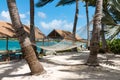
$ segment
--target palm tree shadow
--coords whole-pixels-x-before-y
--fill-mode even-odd
[[[88,56],[85,52],[85,54],[79,53],[81,54],[70,56],[72,57],[69,57],[65,60],[69,61],[70,60],[78,61],[78,60],[82,63],[69,64],[68,62],[68,64],[61,61],[62,60],[56,61],[54,59],[54,61],[50,59],[44,58],[39,59],[40,62],[44,62],[50,64],[57,65],[68,66],[72,66],[81,65],[85,65],[87,59],[89,55]],[[72,55],[70,54],[64,54],[64,55],[68,56],[66,55]]]
[[[40,62],[45,62],[43,63],[51,64],[57,66],[57,65],[66,66],[75,66],[80,64],[66,64],[62,62],[54,61],[53,61],[49,59],[39,59]],[[82,65],[82,64],[81,63],[81,65]]]
[[[79,53],[81,54],[71,56],[71,57],[66,60],[85,60],[86,62],[86,60],[89,56],[89,55],[85,53],[86,54],[83,53]]]
[[[70,73],[81,76],[83,77],[72,77],[74,78],[68,77],[63,77],[62,80],[112,80],[116,79],[114,80],[119,80],[120,76],[119,78],[119,73],[116,71],[104,69],[103,67],[92,67],[83,65],[80,65],[72,67],[72,69],[65,69],[67,68],[64,69],[58,70],[63,72],[66,73],[64,72]]]
[[[114,63],[115,62],[111,60],[115,60],[120,58],[120,57],[116,57],[114,56],[110,58],[108,58],[104,57],[106,58],[100,57],[98,57],[98,59],[100,63],[112,66],[116,66],[116,64]]]
[[[104,64],[112,66],[115,66],[114,62],[107,60],[109,61],[103,61]]]
[[[3,70],[5,71],[1,72],[0,73],[0,80],[2,80],[2,78],[7,77],[13,77],[24,76],[28,76],[29,74],[30,73],[20,74],[14,74],[16,75],[10,74],[14,71],[19,71],[16,69],[21,68],[23,67],[20,67],[26,64],[26,62],[24,61],[21,62],[21,61],[17,62],[12,62],[10,63],[11,65],[5,68],[8,68]],[[3,64],[6,65],[8,64]]]
[[[24,77],[25,76],[31,76],[31,73],[25,73],[23,74],[18,74],[12,75],[14,74],[6,76],[9,77],[17,77],[20,76],[18,77],[22,76]]]

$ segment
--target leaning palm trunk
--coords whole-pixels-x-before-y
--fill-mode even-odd
[[[35,55],[35,53],[33,49],[30,41],[27,34],[26,33],[20,20],[20,19],[16,5],[16,4],[15,0],[7,0],[7,3],[11,19],[12,23],[13,26],[12,26],[14,29],[16,33],[16,34],[21,46],[22,52],[24,56],[24,57],[28,64],[30,68],[31,72],[31,74],[39,74],[43,72],[44,70],[44,69],[37,59]]]
[[[76,0],[76,10],[74,19],[73,30],[73,45],[76,39],[76,29],[78,18],[79,9],[78,8],[78,0]],[[71,50],[76,51],[77,51],[77,48],[74,48]]]
[[[90,45],[90,40],[89,27],[89,21],[88,8],[88,0],[85,1],[86,5],[86,12],[87,24],[87,47],[89,51]]]
[[[75,40],[76,31],[76,27],[78,18],[79,9],[78,8],[78,0],[76,0],[76,9],[74,21],[73,28],[73,40]]]
[[[103,0],[97,0],[96,4],[96,8],[95,15],[93,23],[93,29],[92,36],[90,44],[90,54],[88,59],[87,62],[88,65],[95,66],[99,65],[98,61],[97,56],[99,50],[99,46],[100,34],[101,21],[102,13],[102,8]]]
[[[30,39],[33,44],[37,43],[35,41],[35,33],[34,20],[34,0],[30,0]],[[36,46],[33,45],[33,49],[34,49],[37,57],[38,59],[38,55]]]

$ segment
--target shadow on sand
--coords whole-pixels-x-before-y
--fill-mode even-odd
[[[0,65],[3,67],[1,67],[0,68],[0,80],[1,80],[6,77],[14,77],[25,76],[29,76],[30,74],[31,73],[19,74],[11,74],[14,70],[14,72],[19,70],[17,69],[19,68],[23,68],[21,66],[25,65],[26,63],[27,62],[20,60],[22,61],[16,61],[18,62],[14,61],[9,63],[3,64],[6,65],[4,66],[1,65],[4,65],[2,64]],[[2,71],[2,68],[5,68],[4,69],[4,71]]]

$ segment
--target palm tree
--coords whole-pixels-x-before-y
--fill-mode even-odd
[[[75,2],[76,2],[76,7],[74,20],[73,29],[73,40],[75,40],[76,30],[77,23],[78,19],[79,10],[78,3],[79,0],[60,0],[57,5],[58,6],[71,4]]]
[[[30,0],[30,39],[33,44],[37,43],[35,41],[35,33],[34,20],[34,0]],[[38,59],[38,55],[36,46],[33,45],[33,48],[36,54],[36,55]]]
[[[44,70],[43,66],[41,65],[35,55],[35,53],[31,45],[31,43],[26,32],[24,31],[22,23],[21,23],[18,11],[16,4],[16,1],[14,0],[7,0],[7,3],[11,19],[12,23],[13,26],[12,26],[15,30],[17,36],[17,40],[18,39],[21,46],[22,52],[24,56],[24,57],[28,64],[30,68],[31,72],[31,74],[38,74],[43,72]]]
[[[104,0],[103,3],[103,8],[104,6],[103,11],[103,13],[104,15],[102,19],[102,28],[101,32],[102,40],[102,49],[106,51],[104,52],[109,51],[108,48],[105,38],[105,32],[103,26],[104,28],[104,25],[116,25],[114,20],[111,16],[108,10],[109,4],[108,0]],[[90,0],[92,1],[88,1],[88,5],[91,6],[95,7],[95,0]],[[106,27],[107,26],[105,26],[105,27]]]
[[[76,10],[74,19],[73,30],[73,39],[75,39],[76,35],[76,29],[78,18],[79,11],[78,4],[78,0],[76,0]]]
[[[87,24],[87,47],[89,51],[90,45],[90,35],[89,31],[90,33],[89,28],[89,20],[88,7],[88,0],[85,0],[86,6],[86,12]]]
[[[72,3],[76,1],[76,9],[74,21],[73,30],[73,39],[75,39],[76,32],[76,28],[78,17],[78,11],[79,13],[78,4],[78,0],[60,0],[56,6],[58,6]],[[41,7],[47,4],[48,3],[52,2],[53,1],[55,0],[40,0],[36,5],[37,7]]]
[[[48,3],[50,3],[55,0],[39,0],[39,2],[37,2],[36,7],[42,7],[46,5]],[[43,53],[43,49],[42,48],[40,53]],[[43,39],[43,43],[44,45],[44,41]]]
[[[98,61],[97,56],[99,50],[99,46],[100,34],[100,30],[101,22],[102,12],[102,8],[103,0],[96,0],[96,7],[95,14],[93,22],[93,27],[92,36],[90,44],[90,53],[89,57],[87,61],[87,65],[95,66],[99,65]]]
[[[101,31],[102,43],[102,49],[106,52],[107,51],[108,52],[107,48],[108,49],[107,43],[105,39],[105,29],[104,31],[105,24],[102,24],[101,30],[100,33]]]
[[[87,47],[89,50],[90,44],[90,40],[89,27],[89,19],[88,10],[88,6],[91,2],[93,5],[94,1],[95,0],[89,0],[91,1],[87,0],[80,0],[83,1],[87,4],[85,4],[86,6],[86,12],[87,24]],[[71,4],[75,2],[77,0],[71,0],[67,1],[67,0],[66,1],[62,0],[57,4],[60,5]],[[75,32],[74,30],[73,34]],[[74,25],[74,27],[75,27],[75,26]]]
[[[71,4],[75,2],[76,2],[76,7],[74,19],[73,28],[73,32],[72,30],[73,36],[73,44],[74,44],[76,37],[75,39],[76,35],[76,28],[78,19],[79,11],[79,7],[78,3],[79,5],[79,0],[60,0],[56,6],[66,5]],[[74,48],[73,51],[77,51],[77,48]]]

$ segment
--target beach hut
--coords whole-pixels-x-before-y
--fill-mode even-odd
[[[0,38],[6,38],[7,37],[12,38],[16,38],[15,30],[12,28],[12,24],[7,22],[1,22],[0,20]],[[45,36],[36,26],[35,31],[35,38],[37,39],[41,39],[45,38]],[[27,33],[29,37],[30,35],[29,36],[30,33],[30,27],[25,25],[24,24],[24,29]]]
[[[7,39],[6,42],[6,49],[5,53],[7,53],[8,51],[9,54],[8,48],[8,39],[11,38],[16,38],[15,30],[13,28],[11,23],[0,21],[0,38],[6,38]],[[42,39],[46,37],[45,36],[36,26],[35,31],[35,36],[36,40]],[[25,25],[24,24],[24,29],[28,35],[29,37],[30,35],[30,27]],[[0,51],[0,53],[4,53],[4,51]],[[7,52],[6,52],[6,51],[7,51]]]
[[[73,40],[73,34],[71,32],[63,30],[59,30],[55,29],[49,33],[47,37],[49,38],[56,39],[60,39],[60,40],[64,39],[69,40]],[[77,35],[76,35],[75,39],[76,41],[85,42],[84,40]]]

